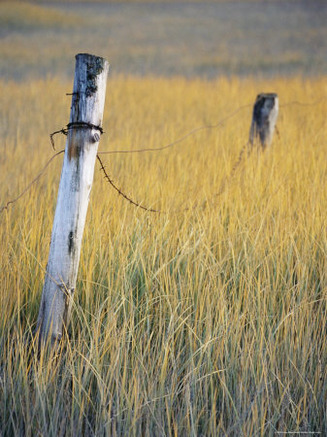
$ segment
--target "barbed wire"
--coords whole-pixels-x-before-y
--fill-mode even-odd
[[[149,148],[122,150],[102,151],[98,152],[99,155],[110,154],[122,154],[133,153],[154,152],[161,151],[172,147],[188,138],[190,136],[202,130],[215,129],[222,126],[224,123],[236,115],[244,109],[252,106],[252,104],[248,104],[240,107],[217,123],[212,125],[203,125],[193,129],[181,137],[174,141],[166,145],[156,148]]]
[[[47,162],[43,168],[36,177],[36,178],[32,180],[22,192],[15,198],[8,201],[5,206],[0,207],[0,212],[1,214],[4,210],[8,210],[9,205],[10,205],[16,202],[41,178],[42,174],[43,175],[50,164],[58,155],[62,154],[62,153],[66,150],[62,149],[50,158]]]
[[[198,132],[202,130],[217,128],[246,108],[253,106],[251,103],[240,107],[224,118],[217,123],[212,125],[205,125],[195,128],[176,140],[166,145],[156,148],[148,148],[125,150],[99,151],[97,157],[106,180],[118,193],[133,205],[149,212],[159,213],[163,211],[145,207],[127,196],[113,181],[110,177],[99,155],[110,154],[125,154],[134,153],[155,152],[164,150],[172,147]],[[41,177],[54,159],[66,150],[62,149],[51,157],[39,173],[16,198],[11,199],[4,205],[0,207],[0,214],[9,208],[8,207],[18,201]],[[98,130],[102,134],[104,133],[103,128],[89,123],[79,122],[69,123],[66,127],[54,132],[50,134],[50,140],[53,150],[55,150],[55,146],[53,138],[57,134],[67,135],[70,129],[79,128],[90,128]],[[235,162],[229,175],[224,178],[218,191],[214,197],[220,196],[224,191],[227,185],[233,178],[238,168],[242,162],[244,154],[249,145],[248,141],[242,148],[236,162]],[[324,96],[316,101],[305,103],[297,101],[293,101],[278,105],[281,107],[285,107],[293,105],[304,106],[314,106],[326,100],[327,96]],[[185,208],[181,211],[186,211],[191,208]],[[250,154],[253,148],[249,149]]]
[[[226,121],[234,116],[242,110],[250,106],[250,104],[240,107],[232,113],[227,116],[214,125],[204,125],[197,128],[193,129],[182,137],[164,146],[157,148],[149,148],[133,150],[121,150],[105,152],[98,152],[97,157],[101,165],[101,169],[104,173],[105,177],[108,182],[118,193],[132,204],[148,212],[161,212],[161,211],[145,207],[130,198],[118,188],[108,174],[99,156],[100,154],[121,153],[137,153],[158,151],[167,149],[183,141],[200,130],[218,128]],[[9,205],[13,204],[17,201],[30,189],[32,185],[38,181],[54,158],[64,152],[64,148],[50,158],[37,177],[15,198],[8,201],[4,206],[0,207],[0,214],[5,210],[7,210]],[[53,138],[55,135],[60,134],[67,136],[69,130],[75,128],[81,128],[90,127],[99,130],[102,135],[104,133],[101,127],[89,124],[90,123],[69,123],[65,128],[55,131],[50,134],[50,140],[53,150],[56,150]]]
[[[162,210],[158,210],[146,207],[135,201],[129,197],[120,189],[115,185],[105,170],[103,163],[98,154],[116,154],[120,153],[122,154],[133,153],[152,152],[161,151],[171,147],[177,144],[193,134],[201,130],[215,128],[222,126],[224,123],[242,110],[253,105],[251,104],[242,106],[226,117],[213,125],[204,125],[194,129],[185,135],[173,142],[158,148],[146,148],[133,150],[117,150],[105,152],[98,152],[97,157],[100,163],[102,171],[104,172],[105,178],[109,183],[118,193],[132,204],[148,212],[161,213],[166,212]],[[246,150],[248,150],[248,158],[254,148],[250,146],[249,140],[242,147],[238,157],[233,166],[230,173],[223,180],[217,193],[212,197],[216,198],[223,194],[228,184],[230,184],[237,170],[241,164]],[[296,101],[288,102],[279,106],[284,107],[293,105],[306,106],[313,106],[327,99],[327,97],[324,97],[314,102],[308,103],[303,103]],[[176,209],[174,212],[177,213],[188,211],[190,208]],[[278,137],[280,140],[280,134],[276,125],[275,130]],[[201,206],[204,207],[208,204],[208,200],[205,200]],[[196,209],[195,205],[192,209]]]
[[[71,122],[66,125],[66,127],[61,129],[57,131],[52,132],[50,135],[50,140],[53,150],[55,150],[54,136],[58,134],[62,134],[66,136],[68,135],[68,131],[74,129],[80,129],[89,128],[94,129],[99,131],[101,135],[104,133],[103,129],[101,126],[86,122]]]
[[[229,175],[223,179],[223,180],[218,191],[215,195],[215,197],[220,196],[225,190],[227,183],[229,183],[233,178],[237,170],[242,162],[244,154],[245,154],[246,150],[248,150],[248,156],[249,158],[251,152],[253,149],[253,147],[249,147],[251,142],[247,141],[242,147],[238,156],[238,158],[235,162]]]
[[[215,199],[216,198],[223,194],[228,184],[231,182],[235,175],[236,171],[242,163],[245,152],[248,148],[248,158],[254,147],[249,148],[250,143],[248,140],[242,147],[237,159],[234,164],[229,175],[226,176],[221,183],[218,192],[214,194]],[[104,173],[105,178],[109,183],[118,193],[120,195],[127,200],[132,204],[137,207],[139,207],[145,211],[155,213],[168,213],[164,210],[159,210],[147,207],[144,206],[130,197],[125,194],[122,190],[115,185],[113,181],[108,174],[100,157],[97,154],[97,158],[100,163],[101,169]],[[196,205],[192,207],[181,208],[169,212],[176,213],[174,214],[188,211],[191,209],[195,210],[200,206]],[[201,208],[203,208],[209,203],[207,199],[201,204]]]
[[[242,110],[253,106],[252,102],[251,104],[247,104],[240,107],[236,110],[221,120],[217,123],[212,125],[204,125],[196,128],[192,130],[183,136],[176,140],[166,145],[156,148],[129,149],[125,150],[121,150],[101,151],[98,152],[99,155],[112,154],[127,154],[134,153],[155,152],[164,150],[169,148],[181,142],[190,136],[202,130],[208,129],[212,129],[217,128],[223,125],[223,124]],[[287,102],[278,106],[285,107],[295,105],[306,107],[307,106],[314,106],[326,100],[327,96],[321,98],[316,101],[307,103],[296,101]],[[279,132],[276,126],[276,131],[279,137]]]
[[[116,185],[110,177],[106,170],[102,161],[98,154],[97,153],[97,158],[100,164],[102,170],[105,176],[105,178],[112,187],[124,198],[129,202],[135,206],[140,208],[148,212],[158,213],[162,212],[162,211],[146,207],[135,201],[129,197],[119,188]]]
[[[327,96],[324,96],[319,99],[313,102],[309,102],[305,103],[297,101],[292,101],[280,104],[279,106],[281,107],[285,107],[295,105],[305,107],[311,106],[315,106],[322,102],[327,100]]]

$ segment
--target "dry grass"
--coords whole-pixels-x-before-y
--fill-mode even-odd
[[[326,76],[327,68],[326,48],[327,34],[327,4],[319,0],[309,3],[305,0],[285,1],[236,2],[174,3],[168,5],[161,2],[133,4],[123,2],[119,4],[90,2],[82,3],[64,2],[34,5],[22,2],[0,2],[0,77],[5,79],[26,80],[38,78],[59,77],[67,81],[73,76],[73,65],[71,61],[76,53],[91,53],[107,58],[111,64],[111,75],[190,77],[214,78],[231,75],[267,77],[287,75]]]
[[[303,107],[295,105],[281,107],[279,122],[280,140],[276,137],[272,149],[264,154],[253,154],[244,164],[223,195],[215,198],[220,182],[230,170],[249,133],[251,107],[246,108],[219,129],[201,131],[173,149],[151,154],[109,155],[106,159],[108,170],[123,189],[145,204],[171,211],[158,216],[135,209],[107,186],[100,173],[96,172],[84,237],[74,311],[69,335],[55,357],[43,356],[37,362],[31,340],[41,294],[61,164],[61,157],[27,196],[0,217],[1,268],[0,273],[0,436],[72,435],[273,436],[280,432],[326,432],[326,303],[327,289],[326,266],[326,119],[327,101],[323,100],[314,106]],[[327,80],[278,79],[262,82],[236,79],[215,81],[117,78],[109,81],[104,125],[106,132],[99,146],[103,150],[160,146],[205,123],[214,123],[240,106],[252,102],[259,91],[279,92],[281,104],[295,100],[314,101],[327,95]],[[24,187],[52,153],[47,134],[67,123],[71,84],[48,80],[20,84],[0,82],[1,115],[0,197],[2,203]],[[206,198],[209,205],[174,214],[174,209],[201,204]],[[64,139],[57,138],[57,148],[62,147]]]
[[[62,28],[74,26],[75,22],[73,15],[64,13],[55,9],[45,8],[39,5],[34,5],[30,3],[22,1],[0,1],[0,21],[1,31],[4,32],[7,30],[14,31],[26,31],[37,28],[40,29]]]

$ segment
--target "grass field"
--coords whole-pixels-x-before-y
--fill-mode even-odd
[[[152,75],[166,77],[174,76],[212,78],[228,75],[270,77],[277,75],[291,75],[316,76],[327,74],[327,59],[325,55],[327,48],[327,2],[323,0],[265,1],[247,1],[166,3],[158,1],[132,4],[128,2],[110,3],[96,3],[55,2],[42,4],[30,4],[12,1],[0,2],[0,77],[22,81],[37,78],[55,77],[69,80],[73,75],[73,59],[76,53],[87,52],[107,58],[111,65],[111,76],[125,74],[142,77]]]
[[[327,34],[327,3],[322,1],[167,2],[32,2],[0,1],[0,207],[20,193],[53,155],[48,134],[67,125],[69,114],[75,53],[88,52],[108,58],[111,63],[100,151],[160,148],[198,127],[213,125],[225,119],[218,127],[198,130],[177,144],[159,152],[101,155],[111,178],[128,195],[145,206],[164,211],[158,215],[134,207],[109,186],[97,165],[87,218],[71,323],[58,350],[37,357],[33,341],[47,260],[62,159],[59,155],[33,187],[0,215],[0,437],[71,436],[200,436],[327,436],[327,355],[326,192]],[[258,92],[277,92],[280,100],[279,126],[271,148],[264,153],[255,150],[243,159],[232,179],[229,175],[248,139],[254,100]],[[65,136],[56,135],[56,151],[65,147]]]
[[[307,435],[327,434],[326,409],[326,299],[327,295],[326,254],[326,122],[327,96],[327,79],[304,80],[299,78],[258,81],[233,78],[207,82],[200,80],[119,77],[109,80],[101,150],[129,149],[161,146],[204,124],[213,124],[243,105],[248,105],[219,128],[200,131],[174,147],[161,152],[103,157],[109,173],[123,190],[145,205],[169,211],[158,215],[145,212],[130,205],[107,185],[102,174],[96,171],[84,238],[72,322],[61,348],[55,356],[35,358],[31,340],[40,301],[62,159],[58,157],[38,184],[0,216],[1,267],[0,276],[0,436],[94,435],[144,436],[273,436],[287,431]],[[65,125],[68,118],[71,83],[50,79],[28,83],[0,82],[1,131],[0,188],[1,203],[15,196],[36,174],[52,153],[47,134]],[[220,197],[215,195],[248,138],[252,102],[259,91],[276,91],[280,97],[279,136],[266,154],[254,153],[244,161]],[[293,101],[318,102],[313,106],[285,105]],[[57,138],[57,150],[63,147],[65,138]]]

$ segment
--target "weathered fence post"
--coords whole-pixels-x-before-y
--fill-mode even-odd
[[[278,99],[278,95],[274,93],[262,93],[257,96],[254,106],[252,121],[250,133],[250,142],[252,146],[254,142],[257,138],[260,142],[263,149],[264,149],[271,144],[276,123],[278,115],[279,104]]]
[[[37,327],[41,344],[51,338],[52,343],[61,338],[63,326],[68,323],[77,276],[82,239],[88,204],[93,179],[96,156],[100,137],[104,107],[107,76],[109,69],[109,64],[105,59],[88,54],[77,54],[70,120],[67,129],[67,139],[63,165],[52,232],[49,256],[39,312]]]

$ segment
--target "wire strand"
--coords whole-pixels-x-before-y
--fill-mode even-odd
[[[202,130],[219,128],[221,126],[227,121],[244,109],[253,105],[248,104],[240,107],[236,110],[215,124],[211,125],[206,125],[200,126],[191,130],[181,137],[174,141],[166,145],[156,148],[148,148],[125,150],[102,151],[98,152],[99,155],[112,154],[122,154],[133,153],[154,152],[161,151],[172,147],[188,138],[190,136]]]
[[[98,154],[97,158],[100,164],[102,170],[105,176],[105,178],[114,189],[123,197],[129,202],[135,206],[140,208],[148,212],[159,213],[163,211],[145,207],[139,203],[135,201],[129,197],[119,188],[118,188],[110,177],[106,170],[102,161]]]
[[[164,211],[147,208],[130,198],[119,189],[112,180],[106,170],[99,155],[110,154],[127,154],[132,153],[155,152],[164,150],[170,148],[183,141],[190,136],[202,130],[218,128],[245,108],[252,106],[252,104],[248,104],[240,107],[224,118],[217,123],[212,125],[205,125],[195,128],[176,140],[164,146],[156,148],[149,148],[126,150],[98,151],[97,158],[101,164],[101,169],[104,173],[107,180],[114,189],[122,196],[132,204],[146,211],[159,213]],[[0,207],[0,215],[3,211],[8,210],[8,207],[18,201],[41,177],[43,175],[50,164],[58,155],[62,154],[66,150],[62,149],[51,157],[39,173],[16,198],[10,200],[4,205]],[[66,135],[70,129],[79,128],[91,128],[99,130],[102,135],[104,133],[101,127],[89,123],[79,122],[74,123],[69,123],[66,127],[54,132],[50,136],[50,140],[53,148],[55,151],[55,146],[53,138],[55,135],[60,133]],[[226,186],[231,180],[242,161],[245,151],[248,146],[248,141],[243,147],[240,152],[238,160],[235,163],[229,176],[225,178],[221,184],[219,191],[215,195],[216,197],[222,194],[225,190]],[[294,101],[288,102],[280,105],[280,107],[285,107],[295,105],[305,107],[314,106],[326,100],[327,100],[327,96],[323,96],[323,97],[313,102],[303,103],[304,102]],[[185,207],[184,211],[190,209]]]
[[[0,208],[0,213],[4,212],[3,211],[8,209],[8,206],[13,204],[19,200],[41,177],[45,172],[45,171],[53,160],[59,155],[65,152],[64,148],[50,158],[47,162],[43,168],[36,177],[36,178],[31,181],[27,186],[17,197],[13,199],[8,201],[5,205]]]

